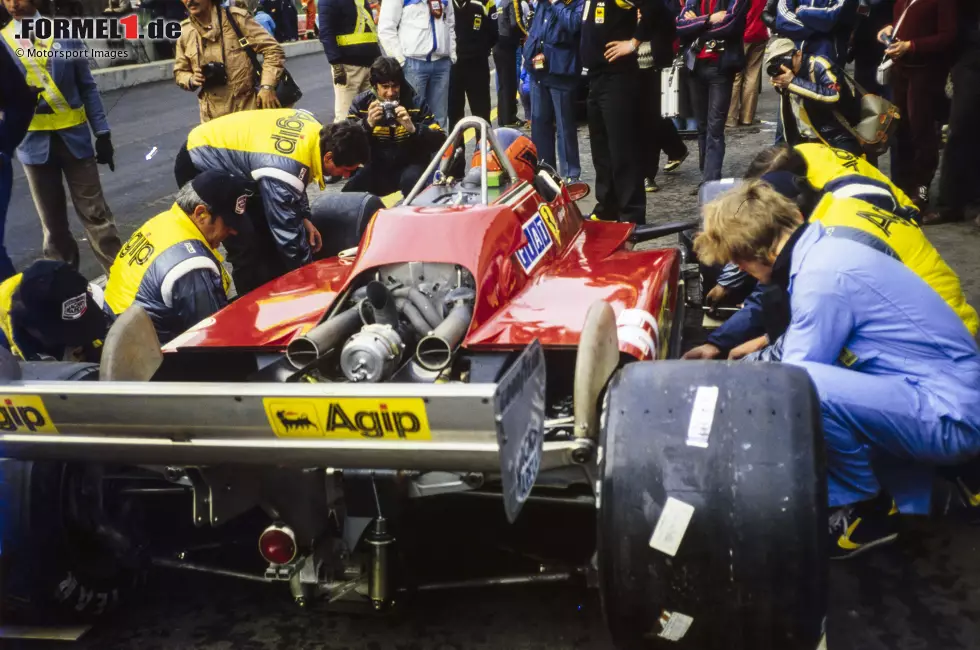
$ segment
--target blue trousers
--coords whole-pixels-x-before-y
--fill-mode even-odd
[[[12,277],[16,272],[12,262],[6,250],[4,242],[4,236],[6,219],[9,202],[11,198],[13,181],[12,158],[0,151],[0,282]]]
[[[702,182],[717,180],[721,178],[726,146],[725,139],[725,127],[734,81],[734,72],[722,70],[718,62],[699,60],[690,79],[692,101],[698,124],[699,154],[699,166],[702,173]]]
[[[404,69],[405,77],[408,82],[429,107],[442,129],[448,133],[449,126],[448,112],[449,89],[451,69],[451,58],[446,57],[429,61],[422,59],[406,58]]]
[[[574,91],[553,88],[538,80],[531,80],[531,135],[540,159],[558,170],[563,177],[581,177],[581,171],[573,102]],[[555,156],[556,125],[557,135],[558,165]]]
[[[929,405],[937,398],[926,389],[897,376],[878,376],[829,365],[807,362],[799,364],[807,370],[816,387],[820,398],[827,457],[828,497],[831,508],[873,498],[883,486],[895,498],[903,513],[928,514],[934,466],[962,464],[980,453],[980,430],[974,425],[939,417]]]

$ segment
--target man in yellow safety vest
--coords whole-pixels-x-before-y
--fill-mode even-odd
[[[13,18],[0,32],[4,44],[16,57],[29,85],[43,88],[28,133],[17,149],[17,157],[23,165],[42,225],[44,236],[43,250],[45,258],[63,260],[78,269],[79,250],[68,221],[66,196],[63,189],[62,178],[67,182],[73,205],[83,225],[98,262],[107,270],[121,246],[112,214],[105,200],[96,163],[107,164],[114,171],[113,149],[106,114],[86,57],[65,55],[72,50],[83,50],[86,46],[77,40],[19,39],[21,20],[39,15],[32,0],[3,0],[4,6]],[[93,150],[89,126],[97,137]]]

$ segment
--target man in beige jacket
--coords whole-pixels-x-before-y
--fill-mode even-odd
[[[248,12],[236,7],[225,9],[211,0],[182,0],[191,17],[181,22],[182,29],[176,48],[174,75],[177,85],[186,90],[198,92],[202,123],[230,113],[257,108],[280,108],[274,89],[284,68],[284,52],[276,40],[254,20]],[[254,51],[263,58],[260,84],[256,90],[253,65],[229,21],[229,16],[234,20]]]

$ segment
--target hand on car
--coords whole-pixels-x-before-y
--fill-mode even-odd
[[[607,61],[612,62],[618,59],[632,54],[636,49],[631,40],[625,40],[623,41],[614,41],[607,43],[605,53],[604,55]]]
[[[395,114],[399,124],[406,129],[409,133],[415,133],[416,128],[407,110],[404,106],[399,106],[395,108]]]
[[[318,230],[309,219],[304,219],[304,226],[306,229],[311,249],[313,253],[318,253],[322,246],[322,238],[320,233]]]
[[[724,299],[727,294],[727,290],[724,286],[716,284],[704,297],[704,304],[713,309]]]
[[[771,81],[773,86],[782,90],[787,88],[791,83],[795,77],[795,73],[784,65],[781,66],[782,74],[772,77]]]
[[[709,16],[708,25],[716,25],[722,22],[727,16],[727,12],[723,11],[713,13]]]
[[[682,359],[687,360],[708,360],[715,359],[721,355],[721,351],[717,346],[707,343],[691,349],[682,356]]]
[[[893,59],[900,59],[911,49],[911,45],[910,41],[895,41],[885,49],[885,55]]]
[[[259,109],[265,109],[280,108],[281,106],[274,90],[270,88],[262,88],[258,91],[257,98],[257,104]]]
[[[768,343],[768,339],[765,335],[749,341],[738,346],[731,350],[728,356],[728,360],[738,360],[743,358],[749,354],[756,352],[764,348]]]
[[[382,107],[380,101],[376,100],[369,105],[368,109],[367,122],[370,127],[375,127],[383,118],[384,112]]]

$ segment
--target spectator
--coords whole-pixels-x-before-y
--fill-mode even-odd
[[[882,28],[878,36],[881,41],[891,41],[885,52],[894,63],[891,70],[893,99],[901,115],[896,132],[896,153],[893,159],[892,176],[896,184],[914,199],[924,214],[929,204],[929,188],[939,163],[939,137],[937,127],[937,109],[950,68],[952,51],[956,36],[956,3],[950,0],[897,0],[894,9],[895,24]]]
[[[302,36],[307,39],[318,37],[319,32],[318,28],[317,3],[315,0],[302,0],[305,17],[305,34]]]
[[[255,21],[247,11],[237,8],[223,8],[207,0],[183,0],[191,16],[181,23],[182,31],[177,43],[177,51],[174,66],[174,77],[177,85],[186,90],[198,92],[201,122],[244,110],[259,108],[279,108],[275,89],[284,68],[284,54],[281,47],[272,36]],[[254,66],[240,43],[231,20],[236,22],[255,52],[262,57],[262,73],[259,87],[256,92]]]
[[[362,126],[369,133],[370,147],[370,162],[353,175],[344,188],[344,192],[368,192],[383,197],[398,191],[406,196],[419,179],[433,156],[445,140],[446,136],[422,97],[406,82],[401,66],[393,57],[381,57],[371,66],[370,79],[372,89],[359,94],[351,104],[348,121]]]
[[[114,151],[105,111],[87,59],[82,56],[50,57],[43,66],[29,52],[17,46],[14,36],[19,20],[40,16],[31,0],[2,0],[13,19],[2,31],[4,44],[18,59],[18,66],[30,86],[43,88],[25,137],[17,149],[17,157],[23,165],[43,230],[43,250],[45,258],[65,261],[77,270],[79,266],[79,248],[70,228],[63,182],[67,183],[76,213],[83,224],[88,240],[100,265],[107,270],[121,245],[112,214],[104,198],[97,164],[106,164],[114,171]],[[66,52],[85,51],[84,43],[74,40],[36,42],[36,47],[49,51],[53,48]],[[95,146],[93,150],[90,128],[95,135]],[[7,97],[8,87],[4,84],[2,92]]]
[[[275,39],[275,23],[271,16],[263,9],[261,5],[257,7],[254,17],[255,21],[266,30]]]
[[[732,96],[726,126],[734,128],[739,125],[750,126],[754,121],[762,80],[762,65],[766,46],[769,36],[768,30],[762,21],[762,16],[767,0],[750,0],[743,39],[746,62],[742,70],[735,74]]]
[[[661,87],[661,71],[673,65],[676,30],[675,16],[672,12],[669,17],[656,23],[651,41],[641,43],[637,51],[641,82],[641,86],[644,90],[644,118],[641,123],[644,134],[644,143],[642,156],[644,169],[644,191],[655,192],[659,190],[656,179],[659,169],[661,151],[667,155],[668,161],[665,166],[665,171],[673,171],[685,160],[689,153],[672,119],[662,116]],[[671,0],[664,0],[669,10],[676,4]]]
[[[146,311],[153,323],[160,343],[164,344],[228,304],[227,294],[231,281],[222,264],[223,259],[217,248],[229,237],[248,229],[245,210],[250,190],[245,180],[225,172],[205,171],[180,188],[170,209],[152,218],[135,232],[114,263],[105,288],[106,312],[113,318],[120,315],[133,304],[138,304]],[[134,259],[148,244],[152,253],[134,265]]]
[[[451,0],[387,0],[381,4],[378,33],[381,44],[386,54],[397,60],[400,69],[404,65],[404,77],[425,104],[432,109],[436,120],[444,132],[448,127],[448,104],[451,65],[457,61],[457,51],[454,8]]]
[[[527,34],[528,28],[526,19],[530,12],[527,8],[526,0],[502,0],[497,6],[498,41],[492,50],[497,80],[497,94],[498,126],[523,128],[527,124],[518,118],[517,111],[518,84],[519,75],[518,54],[522,47]],[[525,110],[525,118],[529,120],[529,114]]]
[[[332,68],[335,100],[334,109],[334,122],[346,120],[351,103],[356,96],[370,88],[369,74],[371,65],[381,54],[375,24],[370,12],[370,7],[367,0],[319,0],[318,9],[321,22],[320,40],[327,58]]]
[[[298,31],[298,12],[293,0],[282,0],[284,42],[289,42],[298,40],[299,36]]]
[[[0,86],[4,91],[0,98],[0,283],[15,274],[15,268],[4,245],[4,236],[7,210],[11,196],[13,181],[13,153],[27,134],[38,99],[40,88],[29,86],[24,74],[18,65],[14,53],[4,46],[0,46]]]
[[[725,125],[731,100],[735,73],[745,66],[743,35],[750,0],[688,0],[677,21],[677,30],[687,51],[688,68],[693,72],[690,81],[694,111],[698,121],[699,161],[703,182],[720,179],[725,155]]]
[[[284,13],[284,2],[290,0],[260,0],[259,7],[271,16],[275,24],[274,39],[279,42],[285,41],[286,33]]]
[[[775,34],[790,39],[806,53],[820,56],[834,64],[843,67],[846,60],[848,44],[856,21],[858,0],[778,0],[775,28]]]
[[[795,146],[805,139],[818,139],[833,147],[847,151],[857,156],[863,156],[863,149],[855,137],[841,122],[857,124],[860,118],[860,100],[852,91],[848,83],[840,83],[844,71],[821,56],[805,54],[787,38],[777,38],[770,41],[767,47],[765,65],[772,84],[781,94],[780,110],[788,143]],[[798,120],[793,114],[799,114]]]
[[[967,218],[976,218],[976,225],[980,227],[980,167],[976,163],[976,155],[980,148],[980,87],[980,5],[974,0],[962,0],[958,7],[958,21],[959,28],[957,52],[958,56],[952,71],[952,103],[949,121],[949,136],[943,153],[937,212],[922,219],[925,225],[961,221]]]
[[[578,182],[581,173],[574,107],[575,94],[580,82],[581,64],[579,58],[579,46],[584,0],[541,0],[533,17],[523,49],[523,60],[531,81],[531,135],[540,160],[555,168],[571,182]],[[558,158],[555,157],[556,124]]]
[[[247,207],[251,227],[224,242],[237,291],[241,295],[287,272],[310,262],[321,243],[320,234],[309,219],[310,211],[306,188],[313,181],[323,188],[323,175],[343,176],[367,161],[369,155],[367,137],[362,129],[346,124],[321,125],[308,111],[289,109],[245,111],[221,117],[191,129],[186,142],[176,156],[174,171],[178,189],[204,171],[220,171],[255,182],[257,189]]]
[[[646,203],[643,185],[643,162],[635,129],[642,119],[641,110],[640,78],[637,53],[640,43],[650,40],[654,25],[667,18],[667,8],[658,0],[645,0],[634,5],[625,3],[587,3],[582,19],[580,53],[583,68],[587,69],[589,88],[587,111],[593,161],[596,172],[596,205],[589,218],[625,221],[640,224],[645,222]]]
[[[453,129],[458,121],[463,118],[465,105],[468,99],[471,114],[489,121],[491,109],[489,55],[497,40],[497,11],[493,0],[488,0],[485,5],[478,0],[453,0],[457,49],[457,60],[451,67],[449,93],[449,132]]]

